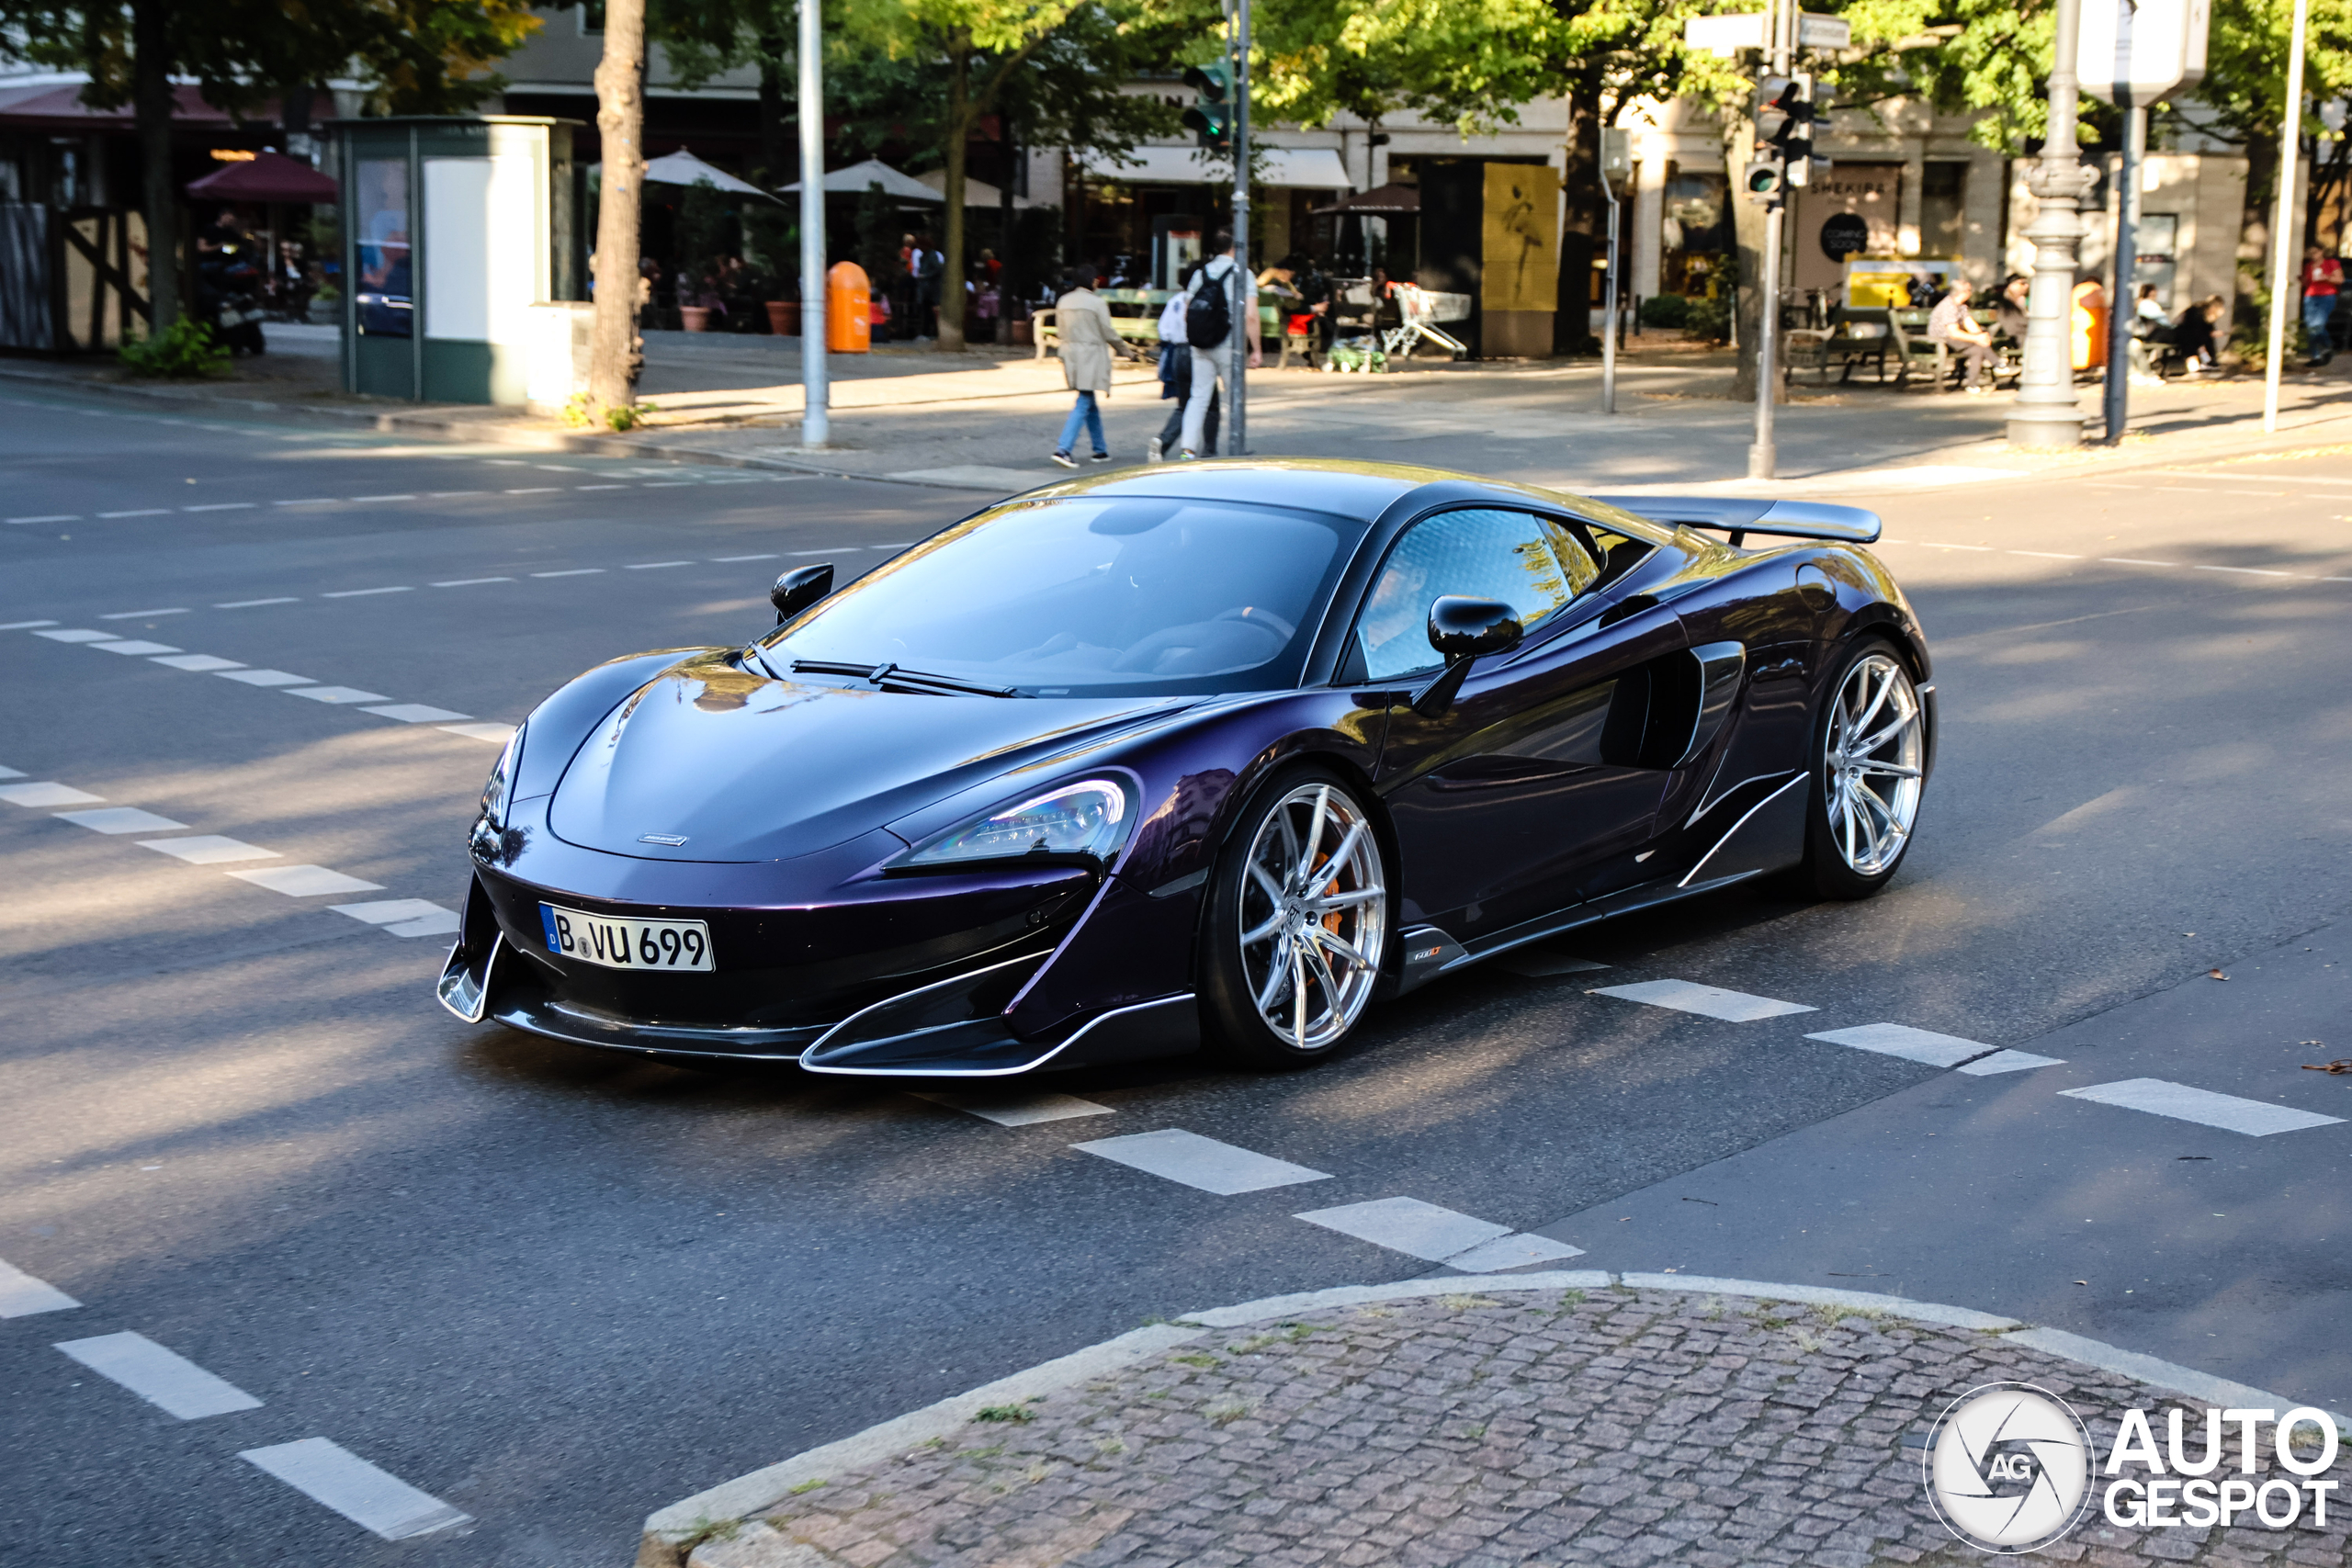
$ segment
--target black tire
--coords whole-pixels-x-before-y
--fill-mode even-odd
[[[1824,694],[1811,735],[1808,764],[1811,773],[1804,863],[1791,874],[1795,889],[1804,896],[1840,899],[1866,898],[1881,891],[1899,870],[1916,830],[1926,756],[1925,718],[1908,659],[1884,637],[1867,636],[1843,649]],[[1902,726],[1882,743],[1842,752],[1838,743],[1859,727],[1861,741],[1889,732],[1899,718]],[[1883,701],[1895,713],[1886,717],[1871,702],[1880,681],[1892,683]],[[1849,724],[1858,708],[1869,709],[1867,727]],[[1895,797],[1890,801],[1877,793],[1883,787]]]
[[[1386,854],[1373,810],[1349,782],[1327,768],[1288,769],[1256,791],[1239,815],[1208,883],[1196,961],[1205,1043],[1227,1060],[1259,1069],[1294,1069],[1329,1059],[1352,1036],[1370,1001],[1391,936],[1393,903],[1387,886]],[[1281,902],[1268,890],[1271,881],[1285,890]],[[1287,1021],[1282,1027],[1270,1021],[1270,1011]]]

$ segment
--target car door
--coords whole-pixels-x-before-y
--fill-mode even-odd
[[[1350,668],[1371,682],[1396,682],[1376,781],[1398,836],[1407,924],[1428,921],[1467,943],[1577,902],[1591,872],[1623,857],[1651,833],[1666,774],[1608,760],[1629,750],[1620,739],[1628,705],[1618,699],[1621,674],[1684,645],[1679,621],[1661,608],[1602,626],[1609,614],[1584,615],[1603,572],[1581,531],[1566,520],[1508,508],[1476,507],[1440,513],[1418,523],[1391,547],[1360,615]],[[1517,654],[1479,661],[1451,705],[1431,716],[1412,711],[1407,694],[1438,674],[1440,663],[1425,635],[1430,602],[1446,593],[1499,600],[1519,610],[1526,638]]]

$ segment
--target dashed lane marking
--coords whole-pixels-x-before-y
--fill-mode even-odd
[[[2062,1096],[2134,1110],[2260,1137],[2342,1122],[2345,1119],[2221,1093],[2159,1079],[2143,1077],[2061,1091]]]
[[[212,655],[198,653],[186,653],[154,658],[152,661],[187,671],[206,672],[244,668],[241,662]]]
[[[226,874],[287,896],[303,897],[379,891],[384,886],[314,864],[293,865],[231,872]]]
[[[424,704],[405,703],[369,706],[360,710],[373,715],[412,724],[467,720],[469,715]]]
[[[167,655],[181,652],[176,647],[137,638],[100,642],[89,645],[96,649],[122,655]]]
[[[400,502],[418,500],[418,496],[413,493],[365,495],[351,497],[351,502],[370,503],[377,502]]]
[[[1017,1127],[1074,1118],[1115,1114],[1112,1108],[1064,1093],[1022,1094],[981,1091],[960,1092],[921,1092],[913,1097],[1003,1126]]]
[[[1510,1226],[1482,1220],[1413,1198],[1399,1196],[1298,1213],[1293,1217],[1420,1259],[1481,1271],[1581,1255],[1581,1249],[1544,1237],[1515,1235]],[[1506,1239],[1517,1245],[1497,1248]]]
[[[12,1318],[55,1311],[76,1309],[82,1304],[78,1301],[47,1282],[0,1259],[0,1318]]]
[[[181,508],[184,512],[193,513],[221,512],[231,510],[255,509],[256,503],[249,502],[198,504]]]
[[[1203,1190],[1223,1196],[1332,1179],[1324,1173],[1179,1129],[1168,1129],[1071,1145],[1073,1148]]]
[[[410,1539],[470,1521],[469,1515],[403,1482],[324,1438],[311,1438],[294,1442],[240,1451],[239,1457],[380,1538],[391,1540]]]
[[[60,628],[62,629],[36,631],[34,635],[39,637],[68,644],[113,640],[116,634],[87,628]]]
[[[218,609],[235,609],[293,603],[298,602],[296,596],[277,596],[249,600],[215,604],[212,607]]]
[[[697,561],[687,559],[674,559],[647,563],[634,563],[625,566],[623,570],[659,570],[696,565]]]
[[[304,686],[317,684],[311,679],[272,669],[240,669],[214,671],[218,678],[259,687]]]
[[[58,623],[52,620],[39,619],[0,624],[0,631],[27,629],[53,626]]]
[[[107,520],[170,514],[171,508],[154,508],[105,512],[96,514],[99,519]]]
[[[777,552],[762,553],[718,558],[710,558],[714,563],[733,563],[778,558]]]
[[[458,913],[424,899],[393,899],[328,907],[335,912],[380,928],[398,937],[411,938],[453,934],[458,931],[461,923]]]
[[[383,704],[391,701],[386,694],[370,693],[357,688],[334,685],[321,685],[288,689],[285,694],[332,705],[362,704]]]
[[[1982,1043],[1894,1023],[1882,1022],[1808,1034],[1804,1038],[1898,1057],[1933,1066],[1949,1068],[1995,1051],[1995,1047]]]
[[[2011,1049],[2005,1049],[1975,1061],[1964,1064],[1957,1069],[1961,1073],[1973,1076],[1986,1076],[2028,1070],[2051,1066],[2063,1065],[2064,1059],[2053,1058]]]
[[[319,596],[327,599],[337,599],[413,592],[413,587],[408,585],[395,585],[364,589],[324,592]]]
[[[30,808],[103,803],[105,797],[54,782],[42,781],[23,784],[0,785],[0,800]]]
[[[226,836],[207,834],[171,840],[140,840],[138,846],[167,854],[195,864],[211,864],[250,860],[283,858],[281,852],[253,845]]]
[[[1668,979],[1593,989],[1590,994],[1624,999],[1730,1021],[1744,1022],[1818,1010],[1808,1006],[1763,998],[1689,981]]]
[[[123,1332],[59,1343],[54,1347],[85,1367],[184,1421],[260,1407],[263,1402],[185,1358],[137,1333]]]
[[[164,832],[185,830],[188,825],[140,808],[117,807],[51,814],[59,819],[106,835],[120,835],[141,832]]]
[[[35,525],[80,521],[80,514],[43,514],[40,515],[11,516],[5,519],[6,523],[11,525]]]
[[[565,578],[602,573],[606,569],[594,568],[587,568],[536,572],[529,574],[536,579]]]
[[[487,577],[435,581],[429,585],[435,588],[452,588],[516,581],[512,576],[492,576]]]
[[[188,607],[169,607],[127,612],[119,612],[99,615],[96,618],[102,620],[120,620],[147,618],[190,613]]]

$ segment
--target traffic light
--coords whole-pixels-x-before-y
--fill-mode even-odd
[[[1767,154],[1752,158],[1744,173],[1742,189],[1749,200],[1769,205],[1781,199],[1784,182],[1783,165],[1778,155]]]
[[[1815,102],[1815,80],[1809,73],[1800,73],[1789,78],[1768,107],[1785,117],[1770,140],[1783,158],[1785,185],[1794,187],[1808,186],[1817,112]]]
[[[1182,111],[1182,123],[1195,132],[1198,146],[1218,153],[1229,151],[1232,141],[1235,115],[1232,66],[1223,61],[1188,66],[1182,79],[1199,95],[1194,105]]]

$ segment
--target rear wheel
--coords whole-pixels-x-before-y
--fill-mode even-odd
[[[1852,899],[1874,895],[1891,879],[1910,845],[1921,799],[1926,755],[1925,713],[1908,668],[1896,648],[1882,637],[1866,638],[1848,653],[1816,724],[1805,861],[1797,876],[1807,891],[1823,897]]]
[[[1343,780],[1316,770],[1286,775],[1267,788],[1247,808],[1216,869],[1204,928],[1203,1006],[1215,1040],[1228,1056],[1251,1066],[1275,1067],[1308,1065],[1332,1055],[1354,1029],[1378,980],[1390,923],[1385,859],[1370,811]]]

